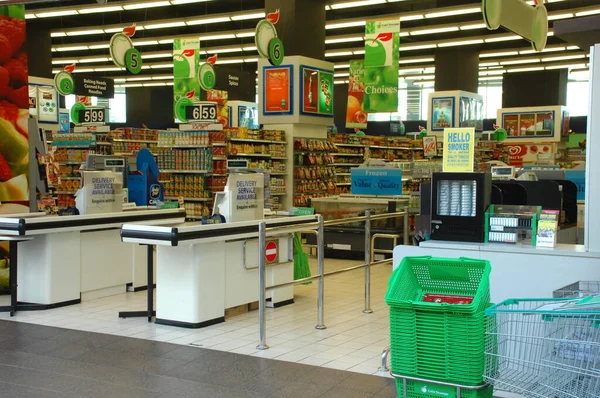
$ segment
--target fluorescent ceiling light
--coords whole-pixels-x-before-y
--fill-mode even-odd
[[[163,39],[158,41],[160,42],[158,43],[163,44],[170,44],[174,43],[174,39]]]
[[[36,18],[35,14],[31,13],[27,13],[26,15],[25,13],[25,19],[34,19]]]
[[[210,53],[213,54],[226,53],[237,52],[241,52],[243,51],[241,47],[237,47],[235,48],[230,48],[220,49],[210,50]]]
[[[353,55],[352,51],[341,51],[337,52],[327,52],[325,53],[325,57],[345,56],[352,55]]]
[[[65,10],[61,11],[50,11],[46,12],[38,13],[35,14],[37,18],[57,17],[61,16],[65,16],[76,15],[78,14],[76,10]]]
[[[537,71],[544,70],[544,67],[532,67],[530,68],[521,68],[511,69],[507,70],[507,72],[512,73],[520,72],[524,72]]]
[[[417,81],[412,83],[415,85],[426,86],[433,87],[435,85],[435,81]]]
[[[235,35],[233,34],[224,34],[220,35],[216,35],[200,36],[199,39],[202,40],[213,40],[228,39],[235,38]]]
[[[102,49],[109,48],[110,46],[108,43],[107,44],[103,44],[91,45],[90,44],[89,49]]]
[[[134,45],[139,46],[153,45],[157,45],[158,43],[158,41],[154,40],[146,40],[144,41],[133,41]]]
[[[216,17],[212,18],[207,18],[191,20],[186,22],[187,25],[191,26],[195,25],[208,24],[214,23],[227,22],[231,20],[230,17]]]
[[[504,36],[498,37],[486,38],[485,41],[486,43],[499,42],[508,41],[524,39],[521,36],[513,35],[509,36]]]
[[[486,63],[480,63],[479,66],[482,67],[496,66],[500,64],[497,62],[488,62]]]
[[[595,10],[590,10],[586,11],[578,12],[575,14],[577,17],[593,15],[598,14],[600,14],[600,9],[593,9]]]
[[[585,58],[586,56],[582,54],[578,55],[572,55],[564,56],[552,57],[542,58],[542,62],[551,62],[564,60],[579,59]]]
[[[65,51],[78,51],[87,50],[88,48],[88,47],[83,45],[79,45],[77,46],[70,46],[56,47],[56,51],[60,52]]]
[[[94,29],[90,30],[86,30],[74,31],[66,32],[66,35],[69,36],[79,36],[83,35],[100,34],[104,34],[104,31],[101,29]]]
[[[142,53],[142,58],[145,59],[165,58],[169,58],[173,56],[173,54],[171,53],[157,53],[151,54],[153,53],[146,54]]]
[[[413,15],[401,16],[400,19],[401,22],[408,21],[410,21],[424,19],[424,15],[420,14],[416,15]]]
[[[65,37],[68,35],[64,32],[51,32],[51,37]]]
[[[169,2],[173,5],[179,5],[197,3],[210,1],[212,0],[172,0]]]
[[[79,61],[75,59],[58,59],[56,60],[52,60],[52,64],[71,64],[76,63]]]
[[[231,17],[231,20],[236,21],[254,19],[260,19],[265,17],[265,13],[263,12],[261,13],[256,13],[246,14],[236,15]]]
[[[139,87],[143,87],[143,85],[141,84],[122,84],[124,85],[120,85],[120,87],[127,88]]]
[[[175,27],[181,27],[187,25],[182,21],[178,21],[176,22],[160,23],[158,24],[144,25],[144,29],[157,29]]]
[[[386,0],[364,0],[360,1],[355,1],[340,3],[331,4],[330,7],[332,10],[348,8],[373,5],[386,3]]]
[[[173,68],[173,64],[171,63],[163,63],[161,64],[154,64],[149,66],[153,69],[158,69]]]
[[[72,72],[75,73],[81,73],[92,72],[95,70],[90,68],[86,69],[85,68],[83,69],[76,69]]]
[[[354,36],[356,37],[336,38],[326,39],[325,42],[327,44],[343,43],[350,42],[363,41],[365,37],[359,36]]]
[[[480,81],[500,80],[503,80],[503,76],[499,75],[501,76],[485,77],[480,77],[479,80]]]
[[[566,48],[564,47],[547,47],[541,52],[550,52],[565,51]],[[538,53],[540,53],[534,50],[524,50],[518,52],[522,55]]]
[[[335,72],[334,77],[348,77],[349,75],[349,73],[345,72],[341,73],[336,73]]]
[[[463,30],[467,30],[482,29],[486,28],[486,25],[482,23],[480,24],[473,24],[460,26],[460,29]]]
[[[131,81],[141,81],[152,80],[152,77],[148,76],[149,77],[139,77],[129,78],[126,80]]]
[[[86,63],[101,62],[105,62],[109,61],[109,58],[105,57],[96,57],[92,58],[83,58],[78,61],[81,63]]]
[[[122,68],[116,67],[102,67],[100,68],[96,68],[93,70],[97,72],[110,71],[118,71],[122,70]]]
[[[507,70],[501,69],[497,70],[492,70],[481,73],[479,74],[488,75],[501,75],[507,72],[505,71]]]
[[[144,2],[129,4],[124,5],[123,8],[126,10],[132,10],[148,8],[160,7],[172,5],[167,1],[144,1]]]
[[[433,13],[425,14],[425,18],[434,18],[451,16],[462,15],[472,13],[477,13],[481,12],[481,8],[479,7],[475,7],[477,8],[456,9],[458,10],[447,11],[437,12]]]
[[[580,48],[577,46],[569,46],[568,45],[567,50],[577,50]]]
[[[518,51],[507,51],[503,52],[487,53],[480,54],[480,58],[496,57],[500,57],[516,55],[520,54],[518,52]]]
[[[483,39],[476,39],[472,40],[454,41],[450,42],[440,43],[438,45],[439,48],[457,46],[468,45],[481,44],[484,42]]]
[[[435,75],[409,75],[404,77],[407,80],[426,80],[435,79]]]
[[[532,63],[536,63],[540,62],[540,59],[538,58],[531,58],[529,59],[519,59],[515,60],[505,61],[500,62],[501,65],[512,65],[521,64]]]
[[[586,64],[562,64],[560,65],[546,66],[546,70],[562,69],[567,68],[571,69],[584,68],[586,67]]]
[[[410,34],[412,36],[419,35],[432,34],[439,33],[454,32],[459,30],[459,28],[455,26],[454,27],[436,28],[411,31]]]
[[[400,50],[403,51],[410,51],[412,50],[429,49],[438,47],[434,44],[428,44],[426,45],[420,45],[406,46],[402,46],[401,44]]]
[[[255,32],[253,31],[251,32],[241,33],[237,33],[236,36],[238,38],[254,37],[255,36]]]
[[[335,66],[334,64],[334,69],[342,69],[349,68],[350,65],[348,64],[336,64]]]
[[[356,21],[352,22],[337,23],[329,24],[325,25],[325,29],[336,29],[354,27],[364,26],[366,25],[366,21]]]
[[[143,85],[144,87],[155,86],[166,86],[166,83],[162,82],[157,82],[153,83],[144,83]]]
[[[258,58],[246,58],[245,57],[244,62],[249,63],[253,63],[258,62]]]
[[[400,59],[399,63],[402,64],[421,63],[428,62],[432,62],[436,59],[432,58],[419,58],[417,59]]]
[[[256,51],[257,49],[257,47],[255,46],[246,46],[248,47],[243,47],[242,50],[245,51]]]
[[[548,20],[550,21],[555,20],[572,18],[574,14],[570,13],[563,13],[565,14],[550,15],[548,16]]]
[[[217,60],[217,64],[230,64],[243,63],[243,59],[227,59],[223,60]]]
[[[165,76],[152,76],[152,80],[165,80],[172,79],[175,77],[171,75],[167,75]]]
[[[84,8],[78,9],[79,14],[88,14],[95,13],[110,12],[121,11],[124,9],[120,6],[107,6],[105,7],[98,7]]]
[[[341,84],[345,84],[349,83],[349,81],[339,80],[334,80],[334,84],[336,85]]]

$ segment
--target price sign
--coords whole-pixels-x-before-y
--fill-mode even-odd
[[[197,102],[190,106],[186,107],[186,120],[193,122],[205,122],[216,121],[218,116],[217,104],[213,102]]]
[[[104,124],[106,121],[106,112],[105,108],[101,107],[89,107],[79,111],[79,124]]]

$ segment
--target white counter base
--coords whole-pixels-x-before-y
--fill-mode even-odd
[[[259,288],[257,263],[258,242],[249,240],[246,246],[246,270],[244,266],[244,241],[233,241],[172,247],[168,246],[157,246],[157,277],[156,323],[192,328],[204,327],[224,321],[225,309],[258,301]],[[267,285],[293,281],[293,262],[288,262],[288,238],[278,239],[280,263],[267,268]],[[293,287],[287,287],[268,293],[267,297],[271,298],[274,305],[291,303],[293,299]]]
[[[585,252],[584,247],[575,245],[558,245],[554,248],[542,248],[508,245],[510,244],[486,244],[432,241],[422,242],[420,247],[410,246],[397,246],[394,250],[394,267],[397,267],[405,256],[428,256],[453,258],[466,257],[489,260],[492,266],[491,283],[491,302],[498,303],[509,298],[545,298],[552,297],[554,291],[577,281],[595,281],[600,280],[600,253]]]

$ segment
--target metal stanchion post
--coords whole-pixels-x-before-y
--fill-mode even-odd
[[[258,261],[259,271],[259,343],[256,348],[259,350],[265,350],[269,348],[266,342],[266,266],[265,261],[266,239],[266,222],[260,222],[259,227]]]
[[[317,246],[318,268],[318,273],[320,277],[318,281],[318,317],[317,322],[316,329],[321,330],[327,329],[324,323],[324,223],[323,216],[319,214],[318,219],[319,227],[318,225]]]
[[[370,286],[370,273],[371,269],[370,266],[372,262],[371,241],[371,218],[370,220],[371,213],[369,209],[365,213],[366,220],[365,221],[365,265],[366,263],[365,272],[365,308],[362,312],[369,314],[373,312],[371,308],[370,301]]]
[[[405,215],[404,215],[403,236],[403,244],[405,245],[409,245],[409,207],[405,207],[404,209]]]

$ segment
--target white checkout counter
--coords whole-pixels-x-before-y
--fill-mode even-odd
[[[449,242],[442,241],[427,241],[418,246],[398,246],[394,249],[393,260],[395,269],[405,256],[428,256],[450,258],[458,258],[463,257],[488,260],[492,266],[491,281],[491,301],[495,303],[501,302],[509,298],[552,298],[553,292],[567,285],[580,281],[600,281],[600,253],[594,252],[586,252],[583,245],[573,245],[559,244],[553,248],[541,248],[530,246],[519,246],[507,244]]]
[[[154,225],[171,224],[185,221],[185,209],[153,210],[144,209],[113,213],[71,216],[44,216],[37,213],[13,215],[6,215],[0,218],[0,240],[11,241],[11,269],[12,313],[16,310],[16,287],[18,283],[18,303],[35,303],[35,309],[45,309],[78,303],[82,300],[91,299],[126,292],[126,285],[138,281],[145,284],[147,265],[147,252],[144,247],[122,244],[119,229],[126,223],[152,224]],[[13,275],[17,275],[17,279],[13,281]]]
[[[267,242],[274,242],[277,246],[277,255],[270,264],[266,264],[266,286],[293,281],[294,277],[293,250],[291,233],[302,230],[315,230],[316,216],[278,218],[209,225],[190,223],[169,226],[143,225],[124,225],[121,232],[123,242],[156,246],[157,265],[156,323],[189,328],[201,328],[224,321],[226,309],[258,301],[259,295],[258,254],[258,238],[259,224],[265,221],[267,230]],[[268,291],[267,298],[273,307],[293,303],[293,286]],[[268,231],[277,226],[277,231]],[[274,256],[272,250],[268,254]]]

